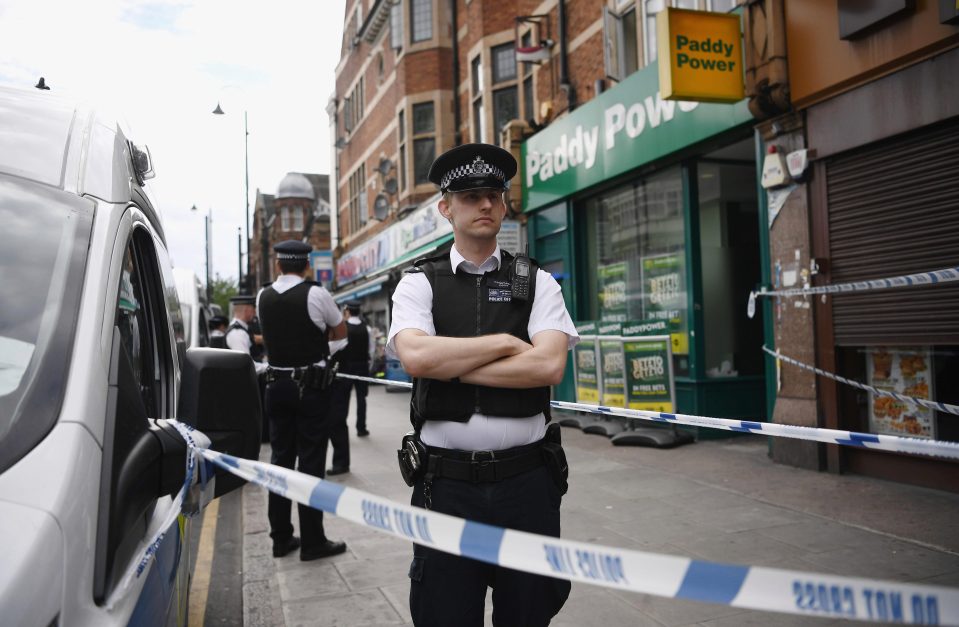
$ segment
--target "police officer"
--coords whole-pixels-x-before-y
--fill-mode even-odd
[[[242,294],[229,298],[233,312],[233,318],[225,334],[225,343],[227,348],[240,351],[249,354],[254,361],[255,370],[257,374],[264,372],[268,366],[259,359],[263,352],[258,345],[257,338],[253,331],[251,324],[256,314],[254,296]]]
[[[322,478],[324,473],[328,433],[328,416],[333,373],[329,363],[329,341],[345,338],[346,330],[341,313],[327,290],[312,281],[303,280],[312,247],[299,241],[289,240],[274,245],[280,277],[259,293],[257,308],[270,363],[267,373],[266,407],[270,423],[271,463],[291,469],[298,463],[298,470]],[[344,553],[346,543],[330,541],[324,533],[322,511],[302,505],[298,506],[302,548],[298,538],[294,536],[290,519],[291,501],[270,492],[268,510],[274,557],[281,557],[300,547],[300,560],[307,561]]]
[[[217,315],[210,317],[208,325],[210,330],[210,342],[209,346],[212,348],[227,348],[225,333],[227,325],[227,321],[225,317]]]
[[[368,436],[369,432],[366,428],[366,398],[368,391],[368,382],[342,377],[338,377],[334,384],[331,402],[330,439],[333,450],[332,467],[327,470],[327,475],[336,475],[349,472],[350,460],[348,418],[352,389],[356,388],[357,404],[357,436],[362,437]],[[333,343],[334,359],[338,365],[338,372],[353,375],[368,377],[374,347],[372,334],[367,326],[359,317],[361,301],[351,300],[344,305],[343,315],[346,320],[347,340]]]
[[[433,163],[428,177],[444,193],[437,209],[453,226],[454,244],[448,253],[417,261],[395,288],[388,344],[414,379],[411,413],[423,450],[421,472],[414,484],[412,504],[479,522],[550,536],[560,535],[560,500],[565,490],[565,461],[559,441],[558,425],[548,425],[550,387],[562,379],[568,350],[579,340],[556,281],[527,258],[500,250],[496,237],[507,211],[503,196],[518,167],[509,152],[486,144],[467,144],[443,153]],[[567,599],[571,587],[567,581],[518,572],[415,545],[411,569],[410,609],[415,625],[483,625],[486,587],[492,587],[494,624],[546,626]]]

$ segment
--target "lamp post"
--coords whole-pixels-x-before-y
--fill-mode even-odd
[[[212,224],[212,209],[208,208],[208,214],[204,216],[205,234],[205,291],[208,304],[212,303],[211,264],[211,240],[210,240]],[[198,208],[194,204],[191,208],[191,212],[196,213]]]
[[[247,111],[244,109],[244,136],[245,158],[245,219],[247,250],[247,262],[246,275],[248,280],[252,273],[250,249],[249,193],[249,179],[248,138],[249,134],[248,127],[248,118]],[[239,272],[238,283],[241,292],[244,284],[241,261]],[[225,115],[226,113],[218,102],[216,108],[211,112],[215,115]],[[252,293],[254,286],[251,285],[247,287]]]
[[[240,227],[237,227],[238,243],[238,276],[240,277],[238,280],[238,293],[241,294],[243,293],[242,264],[242,232]]]

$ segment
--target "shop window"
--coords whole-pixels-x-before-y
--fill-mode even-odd
[[[697,164],[702,298],[705,354],[702,360],[705,375],[710,378],[743,375],[761,375],[763,371],[762,324],[758,318],[751,320],[743,314],[742,307],[752,289],[761,281],[759,248],[757,244],[758,207],[756,193],[755,169],[752,163],[721,163],[702,161]]]
[[[415,43],[428,40],[432,38],[432,0],[411,0],[410,4],[411,18],[411,33],[412,43]]]
[[[959,389],[955,385],[959,372],[959,346],[861,346],[857,347],[842,347],[837,349],[837,367],[843,376],[883,390],[954,405],[959,404]],[[878,434],[953,441],[959,441],[959,422],[955,415],[926,408],[845,385],[840,385],[842,428]]]
[[[435,108],[433,102],[426,102],[412,105],[412,125],[414,172],[414,185],[428,183],[428,173],[435,156]]]
[[[675,167],[644,179],[636,180],[584,201],[586,242],[587,310],[579,317],[584,320],[616,321],[669,320],[673,337],[674,369],[677,376],[688,376],[688,319],[683,200],[681,170]]]

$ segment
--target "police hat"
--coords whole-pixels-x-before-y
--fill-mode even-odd
[[[221,316],[211,316],[208,322],[209,327],[212,329],[222,325],[226,325],[228,321],[225,317]]]
[[[362,301],[354,299],[345,301],[344,306],[352,312],[358,313],[362,306]]]
[[[255,298],[253,295],[243,294],[239,294],[230,298],[230,303],[233,305],[255,305]]]
[[[471,143],[456,147],[442,154],[433,162],[428,175],[429,180],[438,186],[442,192],[456,192],[484,188],[504,190],[509,189],[510,180],[517,172],[517,163],[508,151],[494,145],[478,143]]]
[[[287,261],[304,261],[309,259],[309,254],[313,251],[310,245],[298,240],[285,240],[274,245],[274,250],[277,255],[277,259]]]

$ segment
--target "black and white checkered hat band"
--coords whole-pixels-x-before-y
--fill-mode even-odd
[[[478,158],[471,163],[460,166],[452,169],[442,178],[440,188],[444,189],[448,188],[451,183],[461,178],[473,176],[491,175],[501,181],[505,180],[505,173],[498,167],[488,164]]]
[[[309,255],[306,253],[277,253],[276,258],[282,260],[305,260],[309,258]]]

